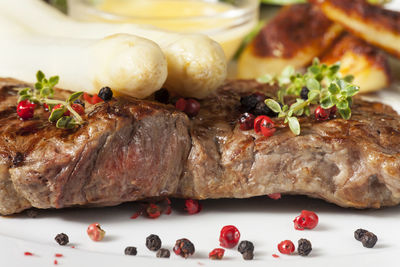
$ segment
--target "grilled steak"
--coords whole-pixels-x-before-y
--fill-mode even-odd
[[[400,117],[389,107],[379,103],[371,103],[356,99],[353,106],[353,117],[347,121],[338,118],[323,122],[317,122],[311,117],[302,119],[302,135],[295,136],[277,120],[278,129],[272,138],[266,138],[251,131],[241,131],[236,123],[239,113],[240,96],[253,91],[262,91],[271,95],[275,89],[252,81],[237,81],[229,82],[219,89],[216,95],[202,101],[202,108],[197,116],[190,120],[182,113],[176,111],[173,107],[148,101],[121,97],[110,102],[98,104],[88,109],[85,118],[86,124],[73,131],[57,129],[40,114],[30,121],[20,121],[15,113],[16,93],[14,87],[21,82],[3,79],[0,83],[0,136],[0,214],[9,214],[21,211],[32,206],[39,208],[59,208],[71,206],[91,205],[104,206],[148,198],[168,196],[197,198],[197,199],[230,197],[241,198],[274,193],[303,194],[324,199],[342,206],[362,208],[394,205],[400,203]]]
[[[1,85],[0,128],[0,214],[15,213],[32,206],[40,208],[59,208],[78,205],[99,205],[104,206],[151,197],[167,196],[176,192],[180,176],[190,148],[190,137],[188,133],[189,120],[183,113],[177,112],[172,107],[152,102],[123,98],[94,106],[85,117],[87,124],[74,131],[68,131],[56,128],[47,121],[46,116],[39,114],[34,119],[26,121],[19,120],[15,112],[16,92],[10,85],[15,85],[15,81],[2,80]]]

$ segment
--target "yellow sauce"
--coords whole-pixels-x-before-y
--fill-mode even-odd
[[[95,12],[87,15],[79,14],[78,18],[90,21],[129,22],[139,24],[149,24],[160,28],[179,32],[204,33],[208,35],[221,44],[225,52],[227,59],[230,59],[236,51],[245,35],[255,26],[257,19],[256,14],[253,19],[237,26],[237,18],[225,18],[217,15],[225,12],[232,11],[237,8],[229,4],[217,1],[183,0],[102,0],[94,7],[98,10],[113,14],[113,16],[106,16],[100,12],[97,17]]]

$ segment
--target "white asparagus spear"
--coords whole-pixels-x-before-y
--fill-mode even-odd
[[[77,38],[102,38],[105,36],[117,33],[125,33],[137,35],[151,40],[157,43],[161,48],[167,58],[168,66],[168,77],[165,85],[169,90],[174,91],[184,96],[191,97],[203,98],[222,84],[226,77],[227,71],[226,60],[221,46],[211,39],[203,35],[191,34],[180,34],[161,30],[148,26],[128,24],[88,23],[75,21],[47,5],[41,0],[0,0],[0,14],[5,14],[28,27],[33,31],[44,34],[58,36]]]
[[[139,98],[144,98],[161,88],[167,78],[167,63],[164,55],[158,45],[151,41],[140,37],[124,34],[117,34],[98,40],[51,37],[29,33],[20,25],[9,20],[4,16],[0,16],[0,33],[2,37],[0,44],[0,76],[7,76],[30,82],[35,82],[35,74],[39,69],[49,76],[60,75],[59,87],[76,91],[85,91],[91,93],[97,93],[102,86],[108,86],[118,92]]]

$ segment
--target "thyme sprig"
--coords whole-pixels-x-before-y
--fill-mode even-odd
[[[342,118],[348,120],[351,116],[352,97],[359,92],[359,87],[352,84],[353,76],[349,75],[342,78],[339,72],[340,66],[340,62],[329,66],[325,64],[321,64],[317,58],[316,58],[304,74],[296,73],[293,67],[287,67],[280,76],[276,77],[265,75],[257,80],[262,83],[278,84],[280,88],[277,94],[277,100],[271,99],[265,100],[266,105],[272,110],[277,113],[279,118],[285,118],[284,123],[288,123],[289,127],[294,134],[299,135],[301,130],[299,121],[297,117],[305,115],[310,117],[310,106],[313,104],[319,104],[322,108],[327,109],[331,108],[335,105]],[[299,96],[303,86],[309,90],[307,100],[298,97],[290,106],[284,103],[285,96],[290,95]]]
[[[84,92],[76,92],[72,94],[64,101],[59,100],[51,99],[54,95],[54,87],[58,84],[59,80],[59,76],[53,76],[48,79],[46,78],[44,73],[39,70],[36,75],[37,81],[34,86],[34,88],[27,87],[20,90],[19,95],[18,102],[25,100],[28,100],[32,103],[38,104],[40,105],[47,104],[49,109],[51,112],[49,119],[50,122],[55,122],[57,128],[70,129],[74,128],[76,125],[80,125],[84,122],[82,118],[72,107],[73,102],[79,98]],[[64,113],[68,110],[73,116],[64,116]],[[53,107],[60,104],[60,107],[56,108]]]

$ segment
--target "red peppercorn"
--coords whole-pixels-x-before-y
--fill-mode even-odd
[[[260,133],[266,137],[269,137],[273,135],[275,131],[276,131],[274,122],[267,116],[263,115],[259,116],[254,120],[254,129],[257,134],[261,134]]]
[[[53,110],[59,109],[65,107],[61,104],[57,104],[57,105],[53,107]],[[63,115],[66,116],[70,116],[70,112],[67,108]]]
[[[94,105],[95,104],[99,103],[103,101],[103,99],[102,99],[96,94],[92,96],[88,95],[90,94],[84,93],[83,96],[84,100],[90,104]]]
[[[235,226],[231,225],[227,225],[229,226],[225,226],[221,229],[219,241],[220,241],[220,246],[227,248],[231,248],[235,247],[238,243],[240,238],[240,233],[238,229]]]
[[[179,98],[177,102],[175,104],[176,109],[177,109],[186,113],[189,117],[193,117],[197,115],[200,109],[200,103],[194,99],[190,99]]]
[[[188,199],[186,199],[185,202],[185,210],[190,214],[195,214],[200,212],[202,208],[202,205],[200,204],[198,200]]]
[[[281,194],[279,193],[272,193],[274,194],[269,194],[268,197],[270,197],[272,199],[276,200],[281,198]]]
[[[242,131],[244,131],[252,129],[254,125],[255,116],[253,114],[249,113],[246,112],[241,115],[239,119],[239,126]]]
[[[82,105],[73,103],[71,106],[73,110],[77,112],[79,115],[83,115],[85,112],[85,110],[83,106]]]
[[[173,248],[174,253],[179,256],[186,258],[189,256],[194,254],[195,250],[194,244],[189,240],[185,238],[183,238],[178,240],[177,240],[174,247]]]
[[[188,99],[186,103],[186,106],[184,112],[190,117],[195,117],[198,113],[200,109],[200,103],[194,99]]]
[[[183,98],[179,98],[177,102],[175,104],[176,109],[180,110],[180,111],[184,112],[184,111],[186,107],[187,101]]]
[[[315,109],[314,114],[316,119],[320,121],[323,121],[328,119],[330,115],[330,110],[328,109],[324,109],[320,106],[319,106]]]
[[[55,258],[54,263],[54,265],[58,265],[58,262]]]
[[[150,203],[147,208],[146,210],[148,217],[153,219],[157,218],[161,215],[161,211],[160,207],[153,203]]]
[[[24,120],[27,120],[33,118],[34,112],[36,105],[32,103],[28,100],[22,100],[24,101],[20,101],[17,106],[17,113],[20,118]]]
[[[92,104],[96,104],[105,101],[96,94],[94,96],[93,94],[92,100]]]
[[[288,255],[292,254],[295,250],[295,247],[292,241],[288,240],[284,240],[278,244],[278,249],[280,253],[284,254],[288,254]]]
[[[318,223],[318,217],[315,213],[311,211],[303,210],[300,215],[295,218],[293,222],[294,222],[294,228],[297,230],[312,229],[316,227]]]
[[[105,234],[105,232],[100,226],[98,223],[93,223],[88,226],[87,231],[88,236],[94,241],[100,241],[104,238]]]
[[[215,260],[221,260],[223,258],[225,250],[220,248],[215,248],[217,249],[213,249],[209,254],[209,258]]]

